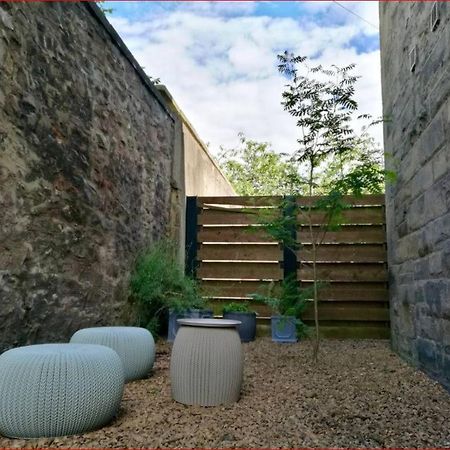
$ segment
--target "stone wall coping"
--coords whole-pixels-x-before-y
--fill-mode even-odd
[[[150,93],[153,95],[160,104],[174,123],[177,119],[163,97],[155,86],[150,80],[148,76],[141,67],[113,26],[110,24],[105,15],[97,4],[93,2],[83,2],[83,4],[99,23],[108,33],[112,41],[123,55],[133,67],[141,80]]]

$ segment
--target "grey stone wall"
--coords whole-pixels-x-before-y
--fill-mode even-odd
[[[439,2],[440,22],[435,30],[431,30],[430,21],[432,2],[380,2],[381,52],[383,98],[385,150],[391,154],[385,164],[397,172],[397,182],[387,187],[387,223],[390,275],[390,293],[393,348],[401,355],[450,387],[450,44],[450,3]],[[415,71],[410,71],[409,52],[414,45],[418,51]]]
[[[0,3],[0,345],[0,349],[22,344],[67,339],[77,328],[101,324],[123,323],[131,320],[126,303],[129,271],[137,252],[163,236],[170,227],[171,198],[177,197],[171,190],[173,158],[181,141],[181,124],[169,111],[156,90],[147,84],[137,63],[128,57],[124,47],[99,20],[94,6],[80,3]]]

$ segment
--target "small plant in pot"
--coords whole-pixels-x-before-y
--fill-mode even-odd
[[[237,320],[241,322],[241,325],[238,326],[238,331],[242,342],[249,342],[254,340],[256,335],[256,312],[250,310],[248,303],[244,302],[239,303],[235,302],[223,306],[223,319]]]
[[[281,287],[277,292],[275,289],[275,284],[271,284],[267,295],[253,294],[250,296],[256,301],[262,302],[271,307],[273,314],[271,318],[271,327],[272,341],[277,342],[290,343],[297,342],[298,338],[306,336],[308,332],[308,328],[301,319],[301,314],[311,300],[312,296],[312,289],[300,289],[299,284],[294,275],[283,280]]]

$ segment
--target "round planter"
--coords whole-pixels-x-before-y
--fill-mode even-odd
[[[297,342],[296,318],[292,316],[271,316],[271,323],[272,341],[276,342],[285,343],[293,343]]]
[[[202,309],[204,310],[196,309],[189,309],[184,311],[176,311],[172,310],[169,312],[168,329],[168,334],[167,339],[170,343],[174,341],[179,328],[178,319],[189,318],[213,318],[213,311],[208,309]]]
[[[228,320],[206,319],[180,319],[180,328],[176,336],[172,351],[170,367],[170,374],[172,393],[173,398],[178,402],[189,405],[214,406],[236,402],[240,396],[243,373],[243,355],[241,342],[236,328],[239,322]]]
[[[238,331],[240,338],[242,342],[249,342],[255,340],[256,332],[256,312],[224,312],[223,317],[224,319],[237,320],[241,322],[241,325],[238,326]]]

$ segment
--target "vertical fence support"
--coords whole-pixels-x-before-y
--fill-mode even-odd
[[[296,216],[297,212],[296,203],[296,196],[285,196],[283,204],[283,216],[286,220],[288,228],[289,238],[290,243],[283,242],[283,278],[285,279],[289,276],[295,275],[292,278],[297,279],[297,253],[295,247],[291,248],[293,242],[296,242],[297,235],[296,222],[297,224]]]
[[[186,234],[185,249],[186,257],[185,274],[194,278],[196,277],[197,263],[197,240],[198,224],[197,217],[198,213],[197,206],[197,196],[192,197],[187,197],[186,202]]]

